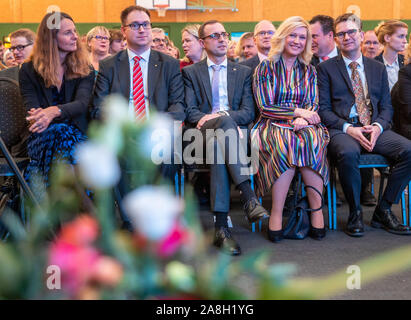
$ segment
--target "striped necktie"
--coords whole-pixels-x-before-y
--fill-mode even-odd
[[[143,76],[141,68],[139,63],[142,58],[138,56],[134,56],[133,77],[133,98],[134,108],[136,119],[136,121],[140,121],[145,118],[146,114],[146,110],[144,93]]]

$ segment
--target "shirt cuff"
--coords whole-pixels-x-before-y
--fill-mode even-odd
[[[348,127],[352,126],[352,124],[346,123],[343,125],[343,132],[346,133],[346,132],[348,128]]]
[[[383,132],[383,128],[378,122],[375,122],[371,124],[374,125],[375,125],[379,127],[381,131],[381,134]]]

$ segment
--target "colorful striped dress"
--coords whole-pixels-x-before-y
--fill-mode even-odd
[[[303,108],[313,111],[318,111],[317,75],[314,67],[310,65],[306,66],[297,59],[288,75],[284,61],[281,57],[277,63],[266,59],[257,67],[254,75],[253,88],[256,102],[260,111],[260,116],[252,131],[251,138],[253,146],[259,148],[258,170],[255,175],[256,193],[261,196],[270,191],[273,184],[285,171],[292,167],[310,167],[322,176],[324,183],[328,184],[328,165],[326,157],[326,147],[329,142],[329,135],[327,129],[321,124],[308,126],[296,132],[293,132],[294,108]]]

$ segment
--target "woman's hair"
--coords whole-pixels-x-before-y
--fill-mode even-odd
[[[200,24],[188,24],[190,25],[186,25],[181,31],[181,36],[185,32],[189,33],[191,35],[198,41],[200,37],[199,36],[199,30],[201,26]],[[202,54],[200,60],[204,59],[206,55],[205,50],[202,50]],[[190,61],[188,57],[185,56],[182,60],[183,61],[188,62]]]
[[[405,55],[404,64],[410,64],[411,62],[411,47],[409,43],[408,43],[405,51]],[[411,41],[411,35],[410,33],[410,37],[409,41]]]
[[[60,22],[66,19],[73,20],[68,14],[61,12],[53,12],[45,15],[40,24],[37,31],[37,38],[35,42],[32,54],[30,58],[36,71],[43,79],[46,87],[61,85],[61,80],[56,72],[60,65],[60,61],[59,50],[57,40],[57,34],[59,30],[59,25],[50,27],[48,26],[56,15],[60,15]],[[65,73],[66,79],[70,79],[87,76],[90,72],[89,60],[87,52],[82,44],[79,36],[77,40],[77,50],[73,52],[68,53],[65,59],[64,64],[66,68]],[[58,22],[58,18],[54,20]]]
[[[243,57],[243,41],[247,39],[253,38],[254,37],[254,33],[252,32],[247,32],[243,34],[242,35],[239,40],[236,46],[235,53],[238,57]]]
[[[106,27],[102,26],[96,26],[89,31],[86,36],[87,47],[89,50],[91,49],[89,44],[92,39],[93,38],[98,34],[100,33],[105,34],[110,40],[110,33],[108,29]]]
[[[309,25],[302,17],[297,16],[293,16],[285,20],[279,27],[276,31],[271,41],[272,46],[270,51],[268,57],[275,62],[279,60],[284,50],[285,42],[286,37],[290,35],[294,30],[300,27],[304,27],[307,31],[307,35],[306,44],[304,49],[302,53],[298,56],[298,60],[306,65],[309,65],[312,57],[311,45],[312,41],[312,37]]]
[[[384,40],[385,35],[391,35],[395,33],[396,32],[398,28],[404,28],[408,29],[408,25],[405,23],[401,21],[391,19],[393,20],[389,20],[380,22],[374,30],[377,36],[379,42],[383,45],[387,44],[386,43],[385,38]]]
[[[121,31],[122,30],[116,29],[111,29],[109,30],[110,36],[110,46],[114,40],[125,40],[125,38]]]

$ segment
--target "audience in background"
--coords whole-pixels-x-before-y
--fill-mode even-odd
[[[334,28],[334,20],[332,17],[324,15],[317,15],[312,18],[309,23],[312,36],[312,47],[313,57],[311,63],[315,66],[322,62],[334,57],[339,53],[334,40],[335,31]]]
[[[109,30],[102,26],[96,26],[87,33],[87,47],[89,51],[89,59],[96,73],[99,69],[99,62],[109,56],[109,52],[110,36]]]
[[[229,40],[228,42],[228,46],[227,57],[230,61],[234,62],[238,62],[239,58],[236,54],[236,52],[237,42],[233,40]]]
[[[4,62],[3,57],[5,49],[3,41],[0,40],[0,64],[3,64]]]
[[[257,54],[253,57],[242,62],[241,64],[245,65],[251,68],[253,72],[260,62],[266,59],[271,48],[271,40],[275,32],[275,27],[271,22],[267,20],[263,20],[258,23],[257,24],[254,29],[254,42],[256,46],[257,50]]]
[[[188,65],[201,61],[205,56],[205,52],[199,40],[198,31],[200,27],[199,23],[185,26],[181,33],[182,35],[182,46],[185,56],[180,62],[180,69]]]
[[[168,40],[167,45],[168,54],[171,56],[176,59],[180,59],[180,52],[178,48],[174,45],[174,42],[167,37]]]
[[[236,54],[239,58],[240,56],[240,61],[243,61],[249,59],[253,57],[257,54],[257,48],[254,42],[254,34],[251,32],[245,32],[240,38],[236,48]]]
[[[18,65],[15,59],[13,54],[10,49],[6,49],[4,52],[3,58],[4,64],[7,68],[13,67]]]
[[[382,46],[380,44],[374,30],[369,30],[364,32],[364,39],[361,45],[362,54],[366,57],[373,59],[381,53]]]
[[[407,43],[408,26],[404,22],[396,20],[388,20],[380,23],[375,30],[378,40],[383,45],[383,50],[375,59],[379,61],[385,65],[388,75],[389,86],[390,91],[398,79],[398,73],[404,64],[404,56],[398,53],[404,50]]]
[[[41,177],[47,187],[49,183],[49,176],[53,160],[75,165],[74,150],[77,144],[85,140],[88,124],[87,112],[94,81],[94,75],[91,71],[87,54],[81,43],[72,19],[68,14],[60,12],[60,25],[59,29],[50,29],[47,24],[53,12],[46,14],[40,24],[37,32],[38,36],[34,45],[33,52],[28,61],[21,66],[19,77],[20,88],[25,108],[28,112],[29,129],[31,133],[28,139],[28,149],[30,162],[25,172],[26,179],[34,183],[32,179],[35,175]],[[41,193],[41,188],[35,190]]]
[[[167,46],[167,39],[164,30],[160,28],[153,28],[151,34],[152,32],[152,41],[151,48],[166,54],[169,54]]]
[[[125,49],[127,44],[127,43],[124,36],[121,31],[122,30],[115,29],[111,29],[110,31],[109,29],[110,35],[110,43],[109,54],[113,55],[120,51]]]

